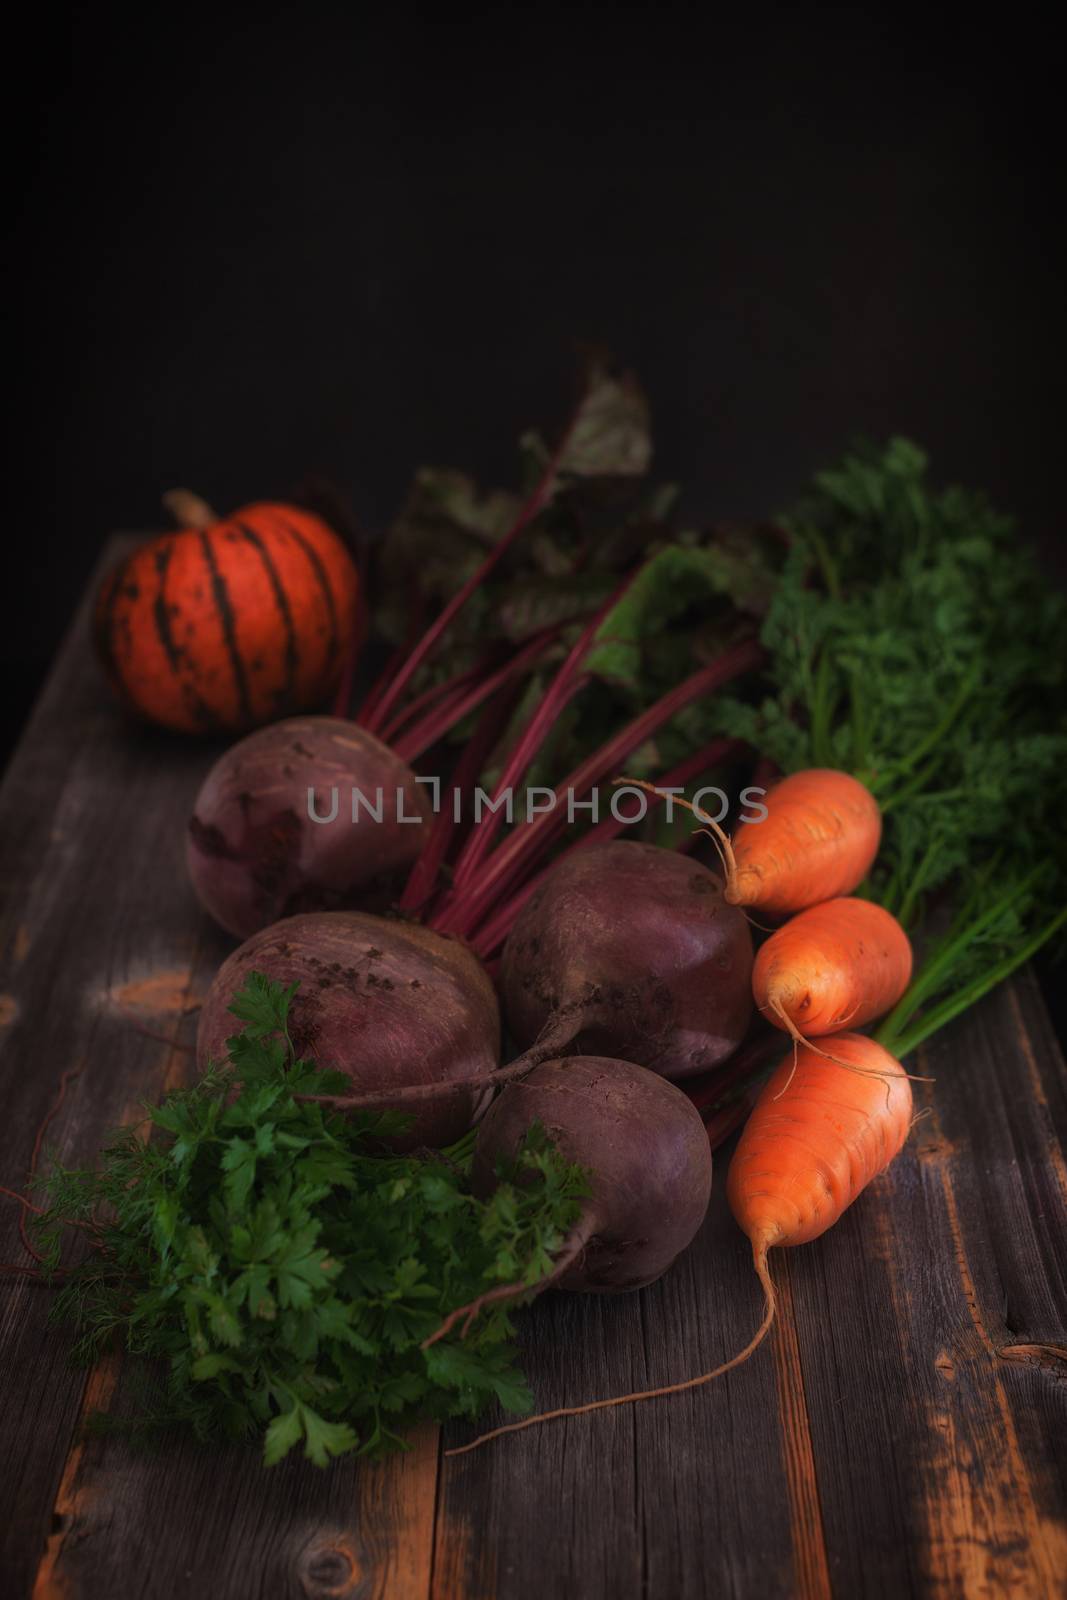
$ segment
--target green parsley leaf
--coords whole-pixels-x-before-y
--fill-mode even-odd
[[[395,1116],[341,1116],[297,1097],[337,1078],[296,1060],[286,1032],[290,992],[253,973],[231,1007],[246,1028],[231,1041],[228,1061],[152,1108],[150,1140],[127,1128],[114,1135],[97,1170],[53,1168],[47,1179],[50,1203],[34,1227],[52,1265],[71,1222],[93,1241],[90,1255],[67,1273],[52,1310],[55,1319],[74,1323],[76,1359],[89,1362],[116,1339],[162,1376],[162,1394],[135,1419],[138,1432],[179,1426],[205,1441],[261,1437],[267,1465],[299,1446],[317,1466],[352,1450],[369,1455],[403,1446],[403,1432],[419,1420],[473,1415],[493,1402],[525,1408],[529,1398],[516,1367],[508,1306],[491,1307],[464,1340],[452,1335],[424,1352],[422,1342],[452,1310],[497,1284],[506,1268],[533,1286],[549,1269],[552,1255],[580,1211],[585,1181],[538,1130],[494,1197],[481,1201],[469,1189],[471,1135],[450,1151],[403,1157],[384,1152],[380,1141],[405,1123]]]

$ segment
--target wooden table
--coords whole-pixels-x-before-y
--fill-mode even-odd
[[[296,1460],[267,1472],[252,1452],[207,1453],[188,1444],[140,1455],[118,1434],[82,1440],[78,1425],[89,1411],[132,1408],[134,1375],[113,1357],[87,1375],[67,1365],[68,1336],[47,1326],[48,1290],[14,1278],[1,1283],[4,1594],[123,1600],[130,1596],[290,1597],[664,1597],[1062,1595],[1067,1587],[1067,1075],[1034,981],[1025,975],[947,1033],[918,1064],[938,1080],[906,1152],[824,1240],[776,1258],[782,1313],[776,1334],[748,1365],[703,1391],[534,1429],[447,1463],[441,1445],[466,1438],[464,1429],[420,1432],[407,1455],[369,1466],[346,1460],[321,1473]],[[63,1159],[91,1161],[105,1131],[189,1072],[196,1003],[228,945],[195,905],[183,871],[183,831],[192,798],[215,752],[200,744],[129,727],[114,707],[90,656],[85,607],[47,685],[0,794],[0,1063],[3,1073],[3,1182],[21,1189],[34,1136],[66,1069],[81,1068],[49,1133]],[[544,1407],[659,1384],[712,1367],[748,1340],[761,1306],[744,1243],[724,1205],[721,1163],[708,1221],[688,1255],[653,1289],[615,1299],[550,1295],[521,1317],[526,1370]],[[21,1262],[16,1204],[0,1197],[4,1262]]]

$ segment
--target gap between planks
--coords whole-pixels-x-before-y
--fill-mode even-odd
[[[788,1486],[796,1600],[829,1600],[832,1592],[814,1452],[794,1309],[787,1249],[780,1252],[775,1275],[778,1312],[771,1337],[775,1367],[783,1464]]]

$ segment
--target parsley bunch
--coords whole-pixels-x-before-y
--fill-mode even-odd
[[[527,1410],[532,1402],[515,1362],[507,1307],[489,1307],[467,1334],[420,1348],[449,1312],[504,1281],[540,1282],[578,1212],[585,1187],[581,1169],[565,1164],[541,1130],[534,1128],[516,1164],[488,1201],[474,1197],[467,1182],[473,1135],[449,1151],[396,1156],[381,1143],[404,1125],[398,1114],[342,1117],[298,1096],[336,1092],[348,1081],[297,1059],[286,1027],[291,993],[254,972],[230,1007],[245,1029],[228,1041],[229,1061],[148,1111],[153,1136],[126,1128],[106,1147],[99,1170],[55,1169],[48,1177],[50,1205],[34,1226],[50,1266],[58,1265],[61,1238],[72,1224],[91,1239],[89,1256],[67,1273],[52,1314],[78,1327],[77,1357],[88,1363],[115,1337],[133,1354],[164,1365],[163,1397],[137,1426],[186,1425],[205,1442],[262,1436],[265,1462],[272,1465],[298,1444],[317,1466],[352,1450],[370,1454],[402,1443],[401,1431],[420,1418],[474,1417],[494,1400],[513,1412]]]
[[[793,546],[764,622],[762,637],[771,655],[762,703],[720,703],[720,724],[763,750],[787,771],[819,765],[853,771],[877,796],[885,819],[882,850],[865,892],[889,908],[925,949],[914,984],[877,1036],[890,1048],[904,1055],[1030,957],[1067,920],[1067,855],[1061,821],[1067,801],[1067,602],[1042,576],[1009,520],[977,493],[931,487],[925,454],[907,440],[893,439],[885,448],[858,450],[816,478],[812,489],[784,521]]]

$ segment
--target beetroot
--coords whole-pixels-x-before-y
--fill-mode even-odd
[[[356,911],[297,915],[260,932],[234,951],[218,971],[202,1008],[197,1043],[198,1065],[225,1058],[225,1040],[239,1029],[227,1006],[252,969],[282,984],[300,983],[290,1008],[290,1035],[298,1055],[347,1074],[355,1091],[389,1090],[396,1085],[424,1085],[474,1077],[480,1082],[468,1092],[457,1089],[404,1109],[415,1117],[396,1148],[441,1147],[462,1136],[478,1118],[491,1092],[484,1082],[499,1060],[500,1022],[494,989],[479,961],[464,945],[413,924],[388,921]]]
[[[504,1090],[482,1120],[476,1141],[472,1173],[473,1188],[481,1196],[493,1192],[499,1162],[513,1160],[530,1126],[539,1121],[563,1156],[590,1172],[590,1194],[573,1234],[582,1238],[581,1250],[555,1281],[559,1288],[584,1291],[610,1292],[640,1288],[658,1279],[692,1240],[705,1215],[711,1191],[712,1159],[703,1120],[687,1097],[665,1079],[627,1060],[581,1055],[545,1062]]]
[[[738,1048],[751,1016],[752,943],[744,913],[726,904],[720,880],[702,864],[657,846],[617,841],[572,851],[554,866],[519,914],[504,949],[500,985],[508,1030],[519,1050],[546,1055],[569,1049],[608,1054],[649,1068],[669,1079],[683,1079],[714,1067]]]
[[[481,1198],[494,1192],[500,1169],[510,1169],[529,1131],[539,1123],[561,1154],[587,1172],[590,1188],[580,1216],[557,1251],[554,1266],[532,1293],[554,1286],[578,1292],[617,1292],[641,1288],[661,1277],[693,1239],[706,1213],[711,1190],[712,1158],[702,1119],[688,1098],[667,1080],[628,1061],[599,1057],[570,1057],[544,1062],[504,1090],[486,1114],[476,1136],[471,1185]],[[501,1286],[451,1313],[426,1343],[431,1345],[458,1326],[463,1335],[484,1306],[531,1293],[529,1285],[517,1282]]]
[[[422,1074],[414,1057],[396,1054],[393,1076],[354,1078],[351,1094],[336,1099],[339,1107],[353,1111],[393,1107],[422,1112],[436,1107],[444,1116],[456,1096],[467,1106],[475,1090],[490,1091],[528,1076],[536,1066],[570,1048],[592,1056],[611,1050],[614,1057],[675,1080],[706,1071],[734,1052],[746,1031],[751,1012],[752,947],[748,924],[742,912],[725,904],[720,880],[698,862],[656,846],[616,842],[576,849],[550,870],[520,914],[505,949],[501,975],[508,1027],[520,1054],[508,1066],[497,1067],[495,1057],[477,1083],[471,1070]],[[245,945],[256,965],[257,940]]]
[[[242,939],[282,917],[305,911],[351,906],[414,862],[429,835],[429,798],[408,766],[373,735],[346,720],[319,716],[288,719],[265,727],[236,743],[216,762],[200,791],[189,826],[186,857],[194,889],[205,908],[228,931]],[[309,815],[309,789],[315,790],[315,815],[329,818],[336,789],[337,815],[329,822],[316,822]],[[366,798],[353,822],[353,788]],[[381,809],[379,822],[368,808]]]

